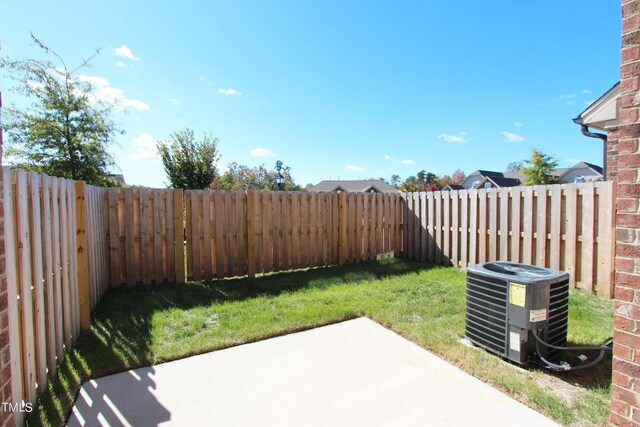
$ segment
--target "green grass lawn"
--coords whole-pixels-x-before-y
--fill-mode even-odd
[[[362,316],[366,316],[402,335],[484,381],[508,393],[520,401],[563,424],[602,425],[608,421],[611,369],[610,355],[597,367],[589,370],[555,374],[533,367],[522,369],[482,350],[461,345],[458,341],[464,334],[465,274],[455,268],[434,266],[396,259],[389,259],[349,266],[267,275],[254,279],[247,278],[175,285],[147,286],[115,289],[108,292],[97,307],[89,330],[81,336],[40,399],[35,411],[28,419],[29,425],[61,425],[67,418],[82,381],[129,369],[158,363]],[[574,344],[596,344],[612,334],[613,303],[585,293],[572,292],[570,300],[569,341]]]

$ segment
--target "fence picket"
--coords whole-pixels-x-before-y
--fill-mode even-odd
[[[489,222],[489,238],[488,261],[494,261],[498,260],[498,193],[495,188],[487,191],[488,198]]]
[[[591,292],[593,290],[594,268],[594,233],[595,229],[594,216],[594,209],[591,207],[595,206],[594,200],[595,196],[593,184],[578,184],[578,188],[582,193],[582,203],[581,210],[582,224],[581,231],[582,236],[581,249],[581,258],[580,289]]]
[[[500,214],[499,223],[499,243],[500,247],[499,256],[501,260],[505,260],[509,259],[509,215],[508,211],[509,201],[509,192],[505,191],[503,192],[496,192],[496,196],[500,196],[499,210]]]
[[[477,190],[478,196],[478,230],[477,251],[478,255],[477,262],[482,263],[487,261],[487,234],[488,230],[487,227],[487,198],[488,196],[487,191],[485,188]]]
[[[451,255],[450,262],[455,266],[459,266],[459,241],[460,235],[459,212],[459,194],[458,190],[454,190],[449,193],[450,197],[452,222],[451,223],[452,228],[451,235]]]

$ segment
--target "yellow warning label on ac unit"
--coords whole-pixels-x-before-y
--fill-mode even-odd
[[[518,306],[525,307],[526,295],[526,287],[525,285],[513,282],[510,282],[510,303]]]

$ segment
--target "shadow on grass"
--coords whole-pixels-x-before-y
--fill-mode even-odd
[[[217,303],[245,300],[262,296],[275,296],[314,288],[320,289],[343,284],[351,284],[419,272],[432,267],[433,265],[395,259],[388,259],[338,267],[317,268],[298,271],[268,274],[255,278],[239,278],[176,284],[123,287],[110,290],[102,299],[92,315],[91,329],[83,333],[76,342],[73,351],[66,355],[57,373],[39,399],[35,411],[27,419],[27,425],[64,425],[81,384],[86,380],[154,364],[156,362],[152,348],[152,318],[155,312],[171,309],[185,310]]]

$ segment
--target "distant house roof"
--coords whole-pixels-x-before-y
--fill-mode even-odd
[[[553,170],[550,173],[550,175],[555,177],[558,178],[565,174],[573,168],[558,168]]]
[[[310,192],[334,192],[338,191],[349,192],[368,192],[391,193],[400,192],[396,188],[388,184],[381,180],[325,180],[327,181],[322,181],[309,189]]]
[[[560,180],[563,180],[563,177],[573,170],[580,169],[588,168],[596,173],[592,175],[599,175],[599,178],[603,178],[603,168],[599,166],[589,163],[582,161],[575,165],[571,168],[564,169],[562,174],[556,175]]]
[[[474,182],[473,188],[482,188],[486,181],[490,181],[496,187],[511,187],[525,185],[526,177],[521,171],[509,172],[499,172],[484,170],[477,170],[472,173],[465,179],[460,187],[469,188],[473,187],[463,185],[469,182]],[[588,174],[584,177],[592,177],[588,179],[596,180],[602,177],[603,173],[603,168],[599,166],[586,162],[582,161],[569,168],[559,168],[551,171],[550,175],[564,182],[564,177],[578,169],[590,168],[594,174]],[[449,188],[445,187],[445,189],[455,189],[448,185]]]
[[[583,165],[584,165],[601,174],[603,173],[603,168],[594,164],[593,164],[586,162],[581,162],[574,166],[574,168],[580,167]]]
[[[461,185],[457,184],[447,184],[443,189],[444,191],[451,190],[462,190],[465,188]]]
[[[502,177],[504,173],[500,172],[484,170],[478,170],[471,174],[479,174],[486,177],[492,176],[490,177]]]
[[[502,172],[491,171],[485,170],[476,170],[466,177],[461,184],[465,188],[470,188],[470,186],[466,185],[469,182],[474,182],[480,183],[484,178],[489,177],[502,177],[504,176]]]
[[[493,177],[489,176],[485,179],[492,181],[495,185],[497,187],[511,187],[520,186],[522,183],[520,179],[503,177]]]

